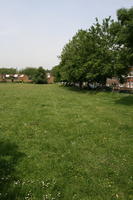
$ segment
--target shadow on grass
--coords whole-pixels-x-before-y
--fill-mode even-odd
[[[133,95],[131,95],[123,97],[116,101],[117,104],[121,104],[129,106],[132,106],[133,104]]]
[[[8,141],[3,141],[5,142],[0,142],[0,199],[5,200],[15,200],[19,199],[19,188],[16,187],[16,183],[19,179],[18,180],[17,172],[15,168],[17,164],[25,155],[22,153],[18,151],[18,146],[15,144]],[[20,198],[21,200],[21,197]]]
[[[76,87],[72,86],[65,86],[61,85],[60,87],[61,87],[67,90],[80,93],[83,94],[88,93],[89,94],[93,94],[93,95],[103,92],[107,93],[111,93],[112,92],[110,88],[99,88],[95,89],[87,88],[81,88],[74,86]]]
[[[83,88],[85,89],[77,87],[75,86],[76,87],[72,86],[65,86],[61,85],[60,87],[62,87],[64,89],[75,92],[82,93],[87,93],[96,94],[102,91],[100,91],[92,89],[94,90],[90,89],[85,88],[87,89]]]

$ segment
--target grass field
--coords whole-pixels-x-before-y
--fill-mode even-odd
[[[0,84],[0,200],[118,200],[133,200],[133,158],[132,160],[133,152],[132,136],[133,132],[133,95],[113,93],[78,91],[56,85],[11,84]]]

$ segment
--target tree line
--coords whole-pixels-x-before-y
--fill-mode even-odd
[[[29,67],[24,68],[26,69],[18,70],[14,68],[0,68],[0,74],[8,74],[12,75],[17,74],[24,74],[28,76],[30,80],[32,80],[33,83],[40,84],[46,84],[47,82],[47,72],[49,72],[49,70],[46,70],[42,67],[37,68]]]
[[[85,30],[79,30],[67,44],[63,47],[60,57],[60,62],[58,66],[53,67],[52,72],[57,82],[62,81],[68,84],[73,84],[78,83],[82,87],[83,82],[86,82],[88,85],[92,83],[96,83],[102,86],[106,85],[106,79],[108,78],[117,77],[121,83],[124,81],[124,76],[126,76],[128,72],[128,68],[133,65],[133,7],[129,9],[122,8],[117,11],[117,20],[115,21],[110,17],[103,19],[101,24],[96,17],[96,22],[89,29]]]

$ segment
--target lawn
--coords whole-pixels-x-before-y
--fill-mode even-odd
[[[114,93],[80,91],[55,85],[12,84],[0,84],[0,200],[118,200],[133,200],[133,158],[133,145],[132,141],[133,127],[133,95]]]

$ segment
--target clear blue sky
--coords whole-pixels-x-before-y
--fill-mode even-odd
[[[68,41],[76,33],[78,29],[86,29],[90,27],[95,21],[95,17],[97,17],[101,20],[106,17],[110,16],[114,19],[116,19],[116,10],[123,7],[130,8],[133,4],[133,0],[67,0],[0,0],[0,67],[12,67],[23,68],[27,66],[37,67],[42,66],[46,68],[50,68],[58,63],[59,61],[57,57],[60,54],[63,47]]]

